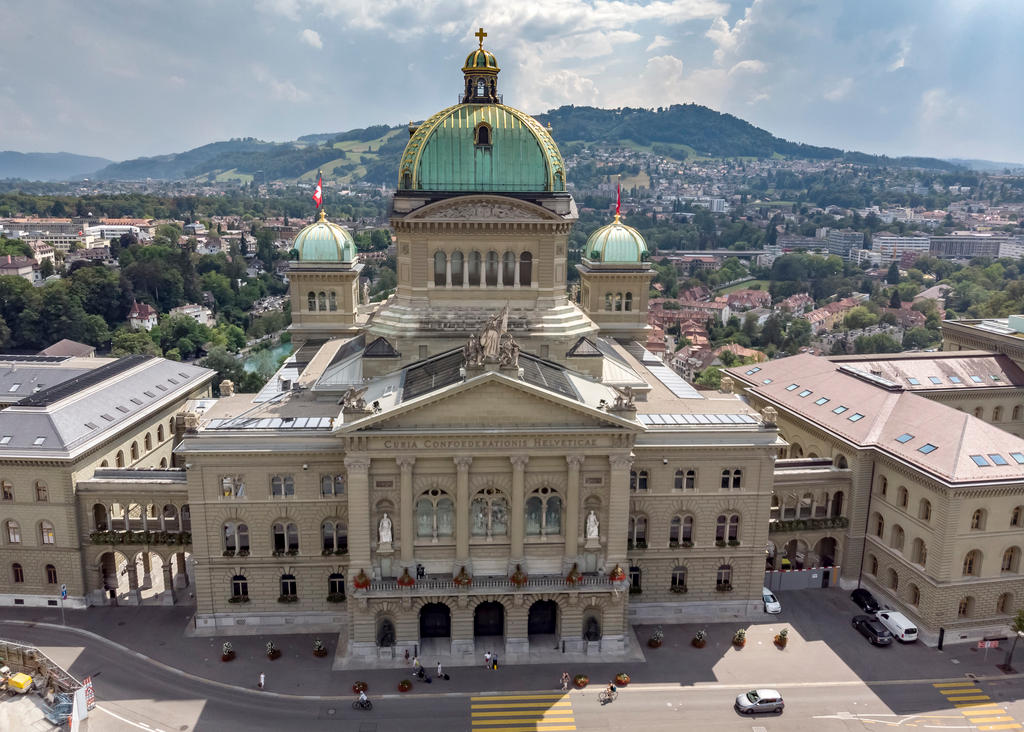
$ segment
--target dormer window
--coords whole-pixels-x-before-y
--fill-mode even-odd
[[[476,127],[474,133],[474,144],[479,147],[490,147],[492,144],[492,128],[485,122],[481,122]]]
[[[481,79],[477,81],[476,90],[476,96],[481,98],[485,96],[486,90],[484,81]]]

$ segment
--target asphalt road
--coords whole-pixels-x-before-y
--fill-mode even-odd
[[[596,686],[572,693],[567,700],[554,694],[448,694],[377,697],[372,713],[351,710],[352,697],[296,699],[199,680],[164,670],[143,657],[58,629],[6,625],[0,621],[2,635],[50,649],[56,659],[70,657],[69,669],[76,677],[93,676],[99,706],[89,719],[88,732],[161,732],[284,730],[300,732],[351,730],[361,732],[444,732],[464,730],[626,730],[648,732],[687,730],[821,732],[891,728],[940,729],[1021,729],[1017,721],[1024,722],[1024,682],[1020,679],[992,679],[973,684],[960,675],[944,681],[968,686],[964,693],[934,685],[937,680],[861,682],[853,681],[820,682],[781,678],[768,683],[783,692],[787,704],[783,714],[748,718],[735,713],[731,703],[741,688],[726,684],[638,684],[623,689],[615,702],[601,707]],[[971,721],[945,697],[957,692],[986,697],[973,703],[992,704],[989,716]],[[527,720],[547,719],[541,726]]]

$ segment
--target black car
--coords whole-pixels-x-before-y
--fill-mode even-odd
[[[888,645],[892,643],[893,638],[890,632],[874,617],[866,615],[858,615],[852,618],[852,626],[868,639],[870,643],[877,646]]]
[[[876,613],[880,610],[880,606],[871,593],[867,589],[859,588],[852,591],[850,596],[853,602],[863,610],[869,613]]]

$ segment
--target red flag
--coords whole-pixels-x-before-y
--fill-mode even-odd
[[[619,217],[620,213],[621,199],[621,183],[620,176],[617,180],[617,188],[616,211],[616,217]]]
[[[312,198],[316,205],[318,209],[321,207],[323,201],[322,188],[322,174],[320,174],[312,196]]]

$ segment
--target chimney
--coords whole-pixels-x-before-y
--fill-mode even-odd
[[[226,397],[231,397],[234,393],[234,386],[233,382],[229,379],[224,379],[220,384],[219,388],[221,396]]]

